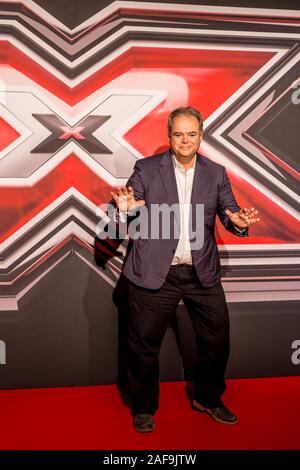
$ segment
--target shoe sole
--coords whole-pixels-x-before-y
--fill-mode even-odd
[[[140,433],[149,433],[154,431],[155,427],[154,425],[152,429],[148,429],[142,430],[144,429],[137,429],[135,426],[135,430]]]
[[[204,412],[208,414],[216,421],[223,424],[233,425],[238,423],[239,422],[237,418],[236,421],[231,422],[222,420],[214,416],[210,409],[208,408],[206,408],[194,400],[192,402],[192,407],[196,410],[202,412]]]

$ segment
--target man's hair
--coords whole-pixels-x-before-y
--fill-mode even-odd
[[[192,107],[180,107],[175,109],[169,114],[167,123],[168,129],[168,135],[170,136],[172,132],[173,122],[174,118],[178,116],[184,115],[193,116],[198,120],[200,131],[201,133],[203,130],[203,119],[199,111],[196,109]]]

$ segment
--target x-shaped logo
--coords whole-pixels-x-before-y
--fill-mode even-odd
[[[56,115],[43,115],[33,114],[34,117],[52,133],[52,134],[31,151],[31,153],[55,153],[67,143],[72,140],[78,143],[85,150],[90,153],[113,154],[108,148],[92,135],[92,133],[102,126],[111,116],[88,116],[75,126],[69,126],[65,123]]]
[[[102,94],[89,105],[84,102],[78,104],[75,110],[58,100],[50,103],[43,97],[39,97],[37,92],[32,93],[27,91],[11,91],[7,90],[5,104],[0,105],[1,114],[4,118],[20,135],[18,139],[0,153],[0,185],[7,186],[30,186],[34,184],[51,171],[63,160],[71,154],[75,154],[102,179],[112,185],[125,183],[130,175],[136,159],[143,156],[122,136],[165,99],[167,92],[158,90],[138,90],[134,92],[122,90],[111,90]]]

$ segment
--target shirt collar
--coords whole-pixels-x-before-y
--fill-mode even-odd
[[[174,165],[174,169],[182,169],[180,170],[184,169],[185,170],[184,166],[178,162],[178,161],[175,156],[176,155],[172,154],[173,163]],[[196,156],[195,154],[194,161],[192,167],[189,168],[189,170],[193,169],[193,170],[195,169],[196,161]]]

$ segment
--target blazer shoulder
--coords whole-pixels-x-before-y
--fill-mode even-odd
[[[197,155],[202,159],[202,160],[209,170],[210,170],[216,173],[216,172],[221,174],[225,172],[226,170],[225,166],[222,165],[215,162],[207,157],[204,156],[200,154]]]
[[[157,154],[147,157],[139,159],[135,164],[135,168],[139,168],[140,170],[149,171],[153,170],[155,168],[160,165],[162,159],[166,152],[158,154]]]

